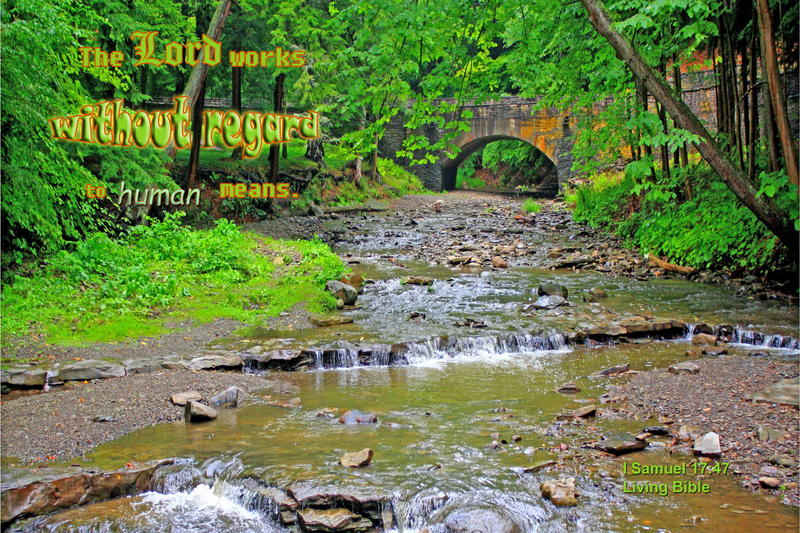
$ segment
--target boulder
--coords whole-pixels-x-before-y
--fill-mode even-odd
[[[587,292],[589,295],[596,299],[603,299],[608,297],[608,296],[605,290],[601,288],[595,287],[591,287]]]
[[[352,512],[346,509],[339,508],[327,509],[317,509],[307,508],[298,511],[297,515],[300,523],[304,531],[317,532],[366,531],[372,529],[373,525],[372,521],[358,514]]]
[[[565,286],[558,283],[552,282],[544,282],[539,285],[537,290],[537,294],[541,296],[559,296],[565,299],[569,298],[568,297],[568,290]]]
[[[208,402],[211,407],[216,408],[237,408],[241,399],[244,394],[243,390],[235,386],[231,386],[225,390],[211,397]]]
[[[124,376],[126,374],[125,367],[120,364],[96,359],[89,359],[65,365],[58,369],[58,373],[55,381],[69,381],[73,380],[78,381],[97,379],[104,379]]]
[[[337,299],[341,299],[345,305],[354,305],[358,297],[358,294],[355,288],[339,281],[331,280],[326,283],[326,287]]]
[[[698,374],[700,370],[700,366],[692,362],[680,362],[670,366],[668,370],[673,374]]]
[[[708,345],[712,346],[717,344],[717,340],[716,336],[704,333],[693,335],[692,340],[692,345]]]
[[[551,296],[542,296],[540,297],[530,305],[531,308],[536,309],[553,309],[560,306],[568,305],[566,299],[562,297],[557,295]]]
[[[202,399],[202,395],[196,391],[185,391],[187,392],[176,393],[171,396],[172,403],[178,406],[185,406],[188,401],[198,401]]]
[[[241,357],[237,355],[208,355],[195,358],[188,362],[188,367],[192,370],[204,370],[227,369],[235,369],[243,367],[243,361]]]
[[[508,268],[508,264],[506,260],[499,256],[494,256],[491,261],[493,266],[496,268]]]
[[[540,487],[542,496],[558,506],[573,506],[577,505],[577,501],[574,484],[574,478],[563,478],[559,480],[548,480],[542,483]]]
[[[358,468],[367,466],[371,464],[374,452],[369,447],[356,452],[345,453],[339,460],[339,463],[344,466],[354,468]]]
[[[719,435],[714,432],[709,432],[700,437],[696,438],[694,444],[694,453],[709,457],[718,457],[722,454]]]
[[[521,529],[512,521],[497,510],[485,508],[468,508],[466,509],[458,509],[451,513],[445,520],[444,525],[446,533],[521,533]]]
[[[13,387],[43,387],[46,381],[47,373],[44,369],[11,368],[0,372],[0,383]]]
[[[370,424],[377,423],[378,420],[376,415],[372,413],[366,413],[359,410],[348,410],[338,420],[340,424],[350,425],[363,424]]]
[[[185,422],[190,423],[204,422],[216,419],[218,415],[217,410],[209,406],[205,405],[193,400],[188,400],[185,406],[184,416]]]

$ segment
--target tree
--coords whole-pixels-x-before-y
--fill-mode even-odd
[[[669,86],[641,56],[622,35],[612,28],[612,22],[604,6],[596,0],[581,0],[595,29],[611,44],[618,56],[670,114],[674,121],[682,128],[697,136],[699,140],[695,144],[703,157],[737,197],[760,220],[791,250],[797,250],[798,235],[787,212],[779,207],[772,199],[766,196],[759,196],[757,187],[748,178],[746,173],[734,164],[680,97],[674,94]]]

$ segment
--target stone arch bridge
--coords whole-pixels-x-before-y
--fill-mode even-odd
[[[575,121],[569,114],[561,113],[554,109],[535,109],[537,99],[526,99],[514,97],[508,97],[500,100],[476,104],[463,104],[458,110],[467,109],[472,112],[472,118],[467,119],[469,130],[460,134],[452,143],[461,149],[454,159],[443,152],[438,153],[436,162],[420,165],[408,166],[409,159],[395,156],[396,152],[401,149],[403,141],[410,135],[425,135],[432,143],[442,138],[443,131],[435,126],[427,126],[417,130],[408,130],[403,125],[405,119],[400,113],[389,123],[379,148],[382,157],[391,158],[422,179],[426,187],[435,190],[455,189],[457,168],[467,157],[487,144],[500,140],[521,140],[537,148],[552,162],[552,167],[535,186],[534,192],[544,196],[553,196],[558,192],[559,184],[571,176],[571,168],[573,160],[572,151]]]

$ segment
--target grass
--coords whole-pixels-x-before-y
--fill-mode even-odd
[[[531,214],[540,212],[542,209],[542,205],[537,202],[531,198],[527,198],[522,204],[521,206],[524,211]]]
[[[322,241],[281,241],[241,232],[238,227],[223,218],[210,230],[192,230],[180,224],[181,212],[148,226],[138,226],[124,239],[112,240],[101,233],[79,243],[73,252],[63,251],[53,257],[45,268],[32,276],[17,276],[3,288],[2,343],[5,347],[16,338],[34,335],[43,337],[47,343],[70,346],[134,339],[166,333],[172,324],[186,323],[203,324],[222,318],[235,319],[254,326],[300,303],[310,312],[322,312],[335,308],[335,299],[324,289],[325,281],[339,278],[346,268]]]

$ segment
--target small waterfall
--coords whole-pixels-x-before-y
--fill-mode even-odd
[[[564,336],[558,333],[536,335],[528,334],[514,334],[502,336],[446,337],[435,337],[418,342],[400,344],[392,346],[392,352],[400,356],[409,364],[416,364],[432,360],[450,359],[459,356],[482,356],[503,355],[517,353],[529,353],[562,349],[567,345]]]
[[[737,326],[723,325],[717,326],[713,328],[705,324],[692,324],[686,323],[686,331],[685,340],[690,341],[695,334],[700,333],[712,333],[721,337],[729,339],[729,342],[733,343],[750,345],[755,347],[770,348],[776,348],[794,350],[800,349],[800,340],[792,337],[775,334],[766,334]]]
[[[751,345],[767,348],[778,348],[795,350],[800,349],[800,340],[791,337],[779,335],[769,335],[743,328],[735,327],[731,338],[731,342]]]

